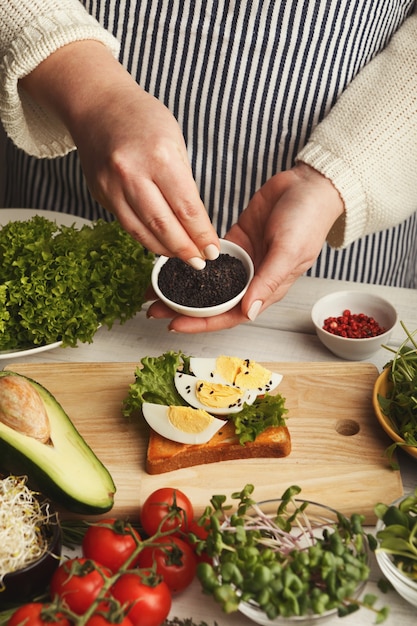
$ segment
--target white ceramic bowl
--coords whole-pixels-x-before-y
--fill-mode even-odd
[[[403,598],[412,605],[417,607],[417,581],[413,580],[400,571],[395,565],[391,556],[385,552],[377,550],[375,552],[377,562],[382,572],[398,593]],[[378,519],[375,530],[376,534],[386,526],[381,519]],[[404,496],[391,503],[396,506],[407,496]]]
[[[160,300],[177,313],[191,317],[211,317],[225,312],[231,309],[239,303],[244,295],[254,274],[254,268],[252,260],[246,251],[235,243],[221,239],[220,242],[220,253],[232,256],[240,260],[243,264],[247,274],[247,281],[243,290],[233,298],[223,303],[213,306],[199,308],[180,304],[169,299],[161,290],[158,283],[158,279],[161,268],[167,262],[168,257],[164,256],[160,256],[157,260],[154,266],[151,277],[153,289]]]
[[[378,295],[363,291],[339,291],[327,295],[316,302],[311,311],[311,315],[318,338],[329,350],[337,356],[347,360],[358,361],[367,359],[380,349],[389,339],[398,318],[397,312],[391,303]],[[386,328],[385,332],[375,337],[363,338],[348,338],[334,335],[323,329],[324,322],[327,318],[341,316],[347,308],[354,314],[363,313],[375,319],[381,327]]]

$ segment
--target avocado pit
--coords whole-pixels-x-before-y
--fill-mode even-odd
[[[48,416],[43,402],[37,390],[26,379],[13,375],[8,375],[0,378],[0,420],[2,423],[16,431],[33,438],[43,443],[47,443],[50,439],[50,425]]]

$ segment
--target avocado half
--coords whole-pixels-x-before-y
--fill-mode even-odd
[[[32,385],[39,394],[45,407],[50,423],[50,442],[43,443],[0,422],[0,468],[9,474],[24,475],[28,476],[28,486],[39,491],[71,512],[92,515],[108,512],[113,506],[116,488],[110,473],[81,436],[62,407],[48,390],[34,380],[20,374],[2,371],[0,377],[9,376],[17,376],[24,379]]]

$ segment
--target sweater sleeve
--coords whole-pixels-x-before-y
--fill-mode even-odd
[[[400,223],[417,210],[417,9],[392,38],[387,47],[365,66],[344,92],[326,118],[316,127],[307,143],[297,156],[297,160],[306,163],[330,179],[338,190],[345,204],[345,214],[336,221],[327,238],[329,244],[334,247],[345,247],[362,236],[389,228]]]
[[[69,43],[87,39],[99,41],[109,48],[116,58],[119,51],[119,44],[113,36],[101,27],[95,19],[86,12],[79,0],[0,0],[0,118],[6,133],[18,147],[39,158],[50,158],[63,155],[75,148],[72,138],[63,124],[48,113],[27,96],[24,91],[19,89],[19,79],[27,75],[56,50]]]

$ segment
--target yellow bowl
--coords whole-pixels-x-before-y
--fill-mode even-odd
[[[386,367],[376,380],[373,391],[373,405],[376,416],[381,426],[391,439],[395,442],[404,444],[404,440],[397,432],[390,418],[383,413],[378,399],[378,395],[386,398],[391,385],[389,378],[390,367]],[[401,448],[411,456],[417,459],[417,447],[401,445]]]

